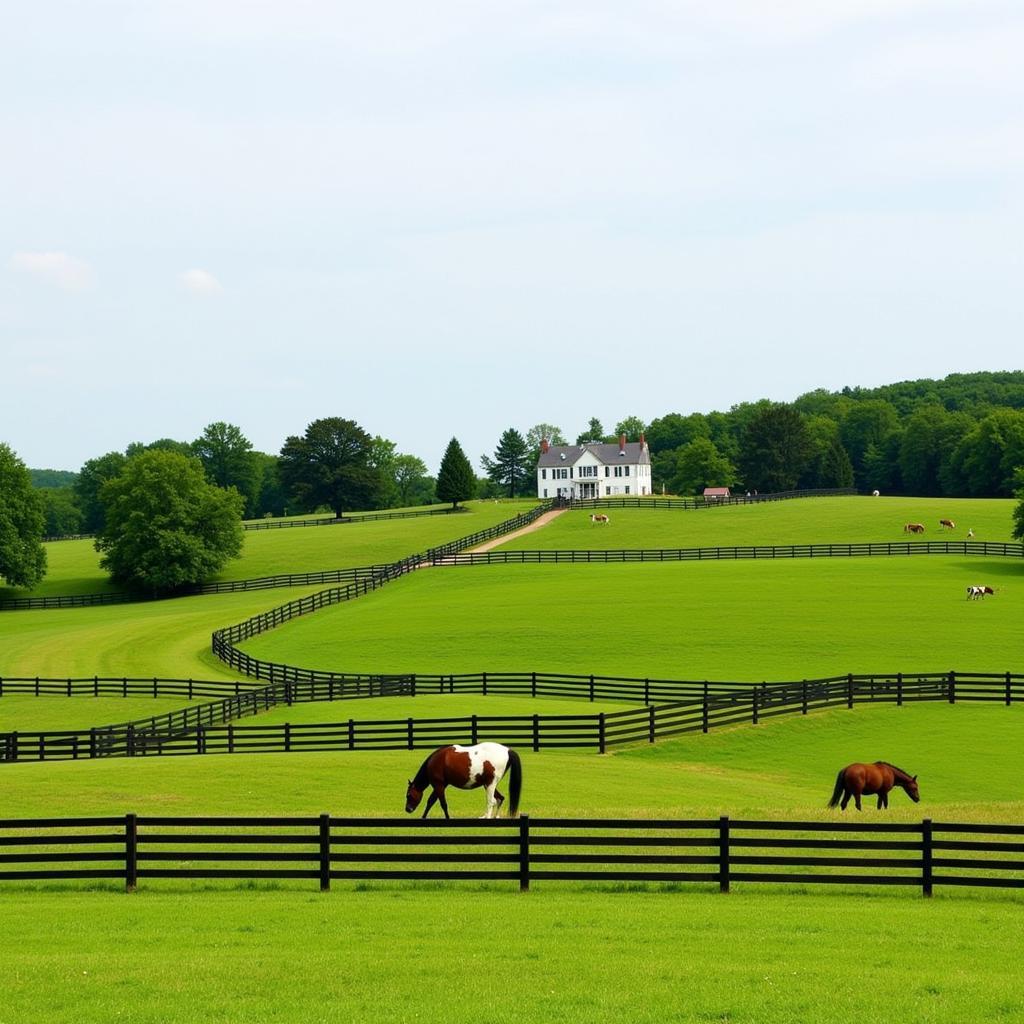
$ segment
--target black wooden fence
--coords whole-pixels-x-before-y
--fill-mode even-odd
[[[843,496],[853,496],[858,493],[856,488],[837,488],[833,489],[811,489],[795,490],[758,495],[739,494],[719,498],[698,496],[694,497],[622,496],[609,496],[592,498],[556,499],[562,507],[585,509],[599,507],[617,507],[647,509],[678,509],[693,510],[732,506],[757,504],[804,498]]]
[[[0,733],[0,762],[128,756],[413,749],[430,749],[450,743],[475,743],[491,740],[529,749],[586,748],[602,753],[615,746],[660,740],[728,725],[756,724],[765,719],[831,707],[870,703],[957,702],[1018,703],[1024,700],[1024,674],[949,672],[937,673],[853,675],[771,684],[684,682],[566,677],[530,673],[451,677],[395,676],[362,681],[339,680],[306,687],[283,683],[144,720],[86,730]],[[625,711],[575,715],[477,715],[428,719],[356,720],[326,723],[235,726],[234,719],[281,705],[307,700],[428,692],[462,692],[645,700],[645,706]]]
[[[324,516],[304,519],[258,520],[243,522],[243,529],[249,531],[289,528],[299,528],[348,524],[352,523],[414,518],[468,513],[469,509],[463,506],[453,508],[448,506],[415,511],[347,513],[340,517]]]
[[[1024,888],[1024,825],[922,821],[904,822],[735,820],[725,817],[692,820],[535,818],[480,820],[334,817],[328,814],[303,817],[175,817],[128,814],[123,816],[0,820],[0,881],[21,882],[82,879],[121,881],[129,892],[148,879],[309,880],[328,890],[333,882],[423,880],[510,882],[527,891],[535,882],[700,884],[728,891],[736,883],[910,887],[929,897],[936,886]]]
[[[0,677],[0,697],[19,694],[35,696],[88,697],[133,697],[156,698],[184,697],[190,700],[205,697],[219,698],[253,691],[253,684],[234,681],[159,678],[103,677],[58,678],[48,677]]]

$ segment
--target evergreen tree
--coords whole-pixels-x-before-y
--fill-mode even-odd
[[[813,453],[813,443],[802,415],[790,406],[768,403],[757,410],[750,418],[744,431],[740,458],[743,480],[747,489],[768,492],[786,491],[795,488]]]
[[[437,479],[436,492],[438,500],[444,502],[451,501],[454,509],[461,502],[472,498],[476,490],[476,478],[471,464],[456,438],[452,437],[443,456]]]
[[[512,427],[503,433],[495,452],[493,461],[486,456],[482,456],[482,466],[489,477],[497,484],[508,487],[508,497],[515,497],[517,489],[521,492],[528,473],[529,451],[526,441],[520,433]]]

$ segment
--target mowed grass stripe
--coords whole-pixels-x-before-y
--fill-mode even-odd
[[[210,698],[191,701],[184,697],[169,698],[76,696],[66,697],[47,695],[37,697],[21,694],[0,696],[0,733],[13,731],[26,732],[84,729],[156,716],[210,702]]]
[[[626,508],[606,508],[610,520],[607,525],[596,525],[590,522],[590,511],[570,508],[542,529],[506,542],[499,547],[512,550],[546,550],[623,549],[878,542],[908,540],[966,540],[968,529],[973,529],[976,540],[1010,542],[1014,501],[1007,499],[965,499],[834,497],[693,510]],[[923,536],[903,533],[906,522],[920,522],[927,527]],[[954,531],[939,529],[939,518],[950,518],[957,523]]]
[[[333,671],[450,673],[492,671],[535,671],[757,682],[819,677],[851,672],[1020,670],[1024,620],[1024,566],[1013,560],[932,556],[699,563],[484,566],[422,570],[356,601],[324,610],[242,643],[249,655],[275,662]],[[966,586],[981,581],[994,585],[1000,592],[983,602],[966,602]]]
[[[230,562],[213,580],[228,581],[257,578],[285,573],[302,573],[377,564],[393,561],[499,524],[537,505],[535,501],[469,503],[470,512],[455,515],[344,524],[336,526],[246,531],[242,556]],[[0,586],[0,600],[13,597],[75,595],[118,591],[99,566],[99,557],[92,539],[47,543],[48,570],[45,579],[33,590]]]
[[[539,817],[717,818],[720,814],[754,819],[841,820],[841,813],[826,809],[838,769],[852,761],[888,760],[920,776],[922,803],[914,806],[900,790],[892,795],[886,821],[1024,820],[1024,798],[1019,787],[1019,753],[1024,720],[1024,706],[936,704],[858,706],[798,715],[616,750],[603,756],[589,751],[520,749],[524,768],[523,811]],[[219,815],[274,815],[401,816],[407,782],[427,753],[421,750],[212,755],[3,764],[4,817],[144,814]],[[454,791],[449,800],[453,816],[475,817],[482,813],[482,793]],[[421,698],[395,699],[391,718],[417,714]],[[863,820],[877,814],[872,805]]]

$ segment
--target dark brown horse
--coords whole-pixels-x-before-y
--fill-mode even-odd
[[[409,814],[417,808],[426,789],[432,788],[422,817],[426,817],[435,802],[439,802],[446,818],[450,817],[444,793],[446,787],[450,785],[463,789],[485,788],[487,799],[485,818],[496,817],[505,798],[497,789],[498,784],[508,771],[510,782],[510,798],[509,817],[517,817],[522,783],[521,761],[516,751],[496,743],[486,742],[471,746],[452,745],[439,748],[426,758],[414,778],[408,784],[405,810]]]
[[[901,786],[915,803],[920,799],[917,776],[911,776],[901,769],[887,762],[878,761],[873,763],[852,763],[839,771],[829,807],[839,806],[844,812],[850,799],[854,798],[857,810],[861,811],[861,794],[877,794],[877,808],[888,808],[888,793],[895,786]]]

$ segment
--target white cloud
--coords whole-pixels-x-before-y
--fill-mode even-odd
[[[223,292],[223,287],[216,277],[207,271],[193,268],[183,272],[179,276],[179,281],[182,287],[193,294],[202,295],[214,295]]]
[[[12,256],[9,262],[10,269],[28,273],[68,291],[81,291],[91,286],[94,278],[92,268],[86,263],[76,259],[63,252],[19,251]]]

